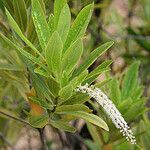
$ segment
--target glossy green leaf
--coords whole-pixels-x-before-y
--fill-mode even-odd
[[[49,78],[48,79],[48,86],[50,90],[53,94],[54,96],[58,96],[58,93],[60,89],[60,87],[59,83],[55,80],[53,80],[55,79],[51,77]]]
[[[39,105],[40,106],[45,109],[52,110],[55,108],[53,107],[55,106],[51,105],[43,99],[41,99],[34,97],[29,97],[30,101],[34,102],[34,103]]]
[[[36,30],[39,40],[40,43],[43,50],[44,50],[49,39],[49,28],[46,20],[45,15],[43,11],[42,7],[39,1],[40,0],[32,0],[32,15],[34,23]]]
[[[28,22],[27,31],[26,32],[27,38],[31,43],[36,44],[37,40],[38,42],[38,37],[36,32],[34,24],[33,19],[31,16]]]
[[[90,133],[90,134],[92,137],[95,143],[97,143],[100,149],[102,143],[101,142],[100,136],[98,131],[96,127],[89,123],[87,123],[87,127]]]
[[[79,75],[73,79],[71,80],[69,84],[71,84],[73,86],[73,90],[74,89],[81,84],[82,84],[82,83],[87,76],[88,74],[88,70],[83,71],[80,75]]]
[[[15,19],[21,30],[24,32],[26,31],[27,23],[27,14],[26,5],[24,1],[24,0],[19,1],[17,0],[13,0],[13,6],[15,9],[14,8],[14,13]]]
[[[83,84],[88,83],[90,84],[91,83],[96,80],[96,79],[100,74],[110,70],[109,65],[113,62],[110,60],[108,60],[106,61],[101,64],[95,69],[91,72],[90,72],[83,83]]]
[[[70,85],[68,85],[64,87],[59,91],[59,95],[63,100],[64,98],[64,102],[65,101],[72,96],[73,91],[73,87]]]
[[[57,29],[56,29],[59,34],[61,38],[63,43],[65,42],[70,28],[71,18],[70,10],[68,4],[66,4],[61,11],[57,27]]]
[[[74,111],[76,112],[73,111],[71,112],[62,112],[62,114],[68,114],[72,116],[74,116],[78,118],[84,119],[84,120],[89,122],[102,128],[106,130],[107,131],[109,131],[109,129],[106,123],[99,117],[93,114],[88,113],[81,111]]]
[[[113,78],[110,83],[111,84],[110,87],[111,87],[110,90],[110,97],[112,101],[116,104],[118,104],[121,100],[121,95],[120,86],[118,81],[117,78]]]
[[[54,96],[50,90],[49,90],[48,86],[45,82],[42,77],[34,73],[34,68],[33,64],[28,60],[26,59],[24,60],[28,68],[29,73],[30,71],[30,76],[32,80],[32,83],[37,92],[37,94],[40,94],[38,95],[42,94],[43,95],[40,97],[38,98],[43,98],[41,99],[46,98],[52,105],[53,103],[52,98],[54,98]],[[43,96],[44,94],[44,97],[42,97]]]
[[[83,71],[87,69],[88,69],[89,66],[100,56],[112,46],[114,42],[108,42],[104,44],[97,48],[93,51],[91,52],[89,56],[81,65],[80,67],[79,65],[79,68],[75,70],[75,71],[73,75],[76,76],[78,75]]]
[[[11,25],[13,29],[22,39],[30,48],[38,54],[40,55],[38,56],[40,56],[44,59],[40,52],[36,49],[32,43],[24,36],[21,30],[11,15],[6,8],[6,14]]]
[[[59,114],[60,113],[65,112],[69,112],[72,111],[70,112],[75,111],[80,111],[91,112],[91,111],[88,107],[83,104],[76,104],[72,105],[63,105],[56,107],[55,113]]]
[[[69,77],[66,71],[64,70],[61,77],[61,87],[63,87],[67,85],[69,80]]]
[[[78,62],[81,57],[83,50],[83,44],[80,38],[79,40],[78,40],[71,45],[70,47],[65,53],[63,57],[63,62],[62,60],[63,68],[68,74],[69,75],[74,69]]]
[[[15,44],[10,40],[6,37],[4,35],[0,34],[0,38],[6,42],[9,46],[17,50],[18,51],[24,56],[35,63],[40,65],[41,66],[43,65],[38,61],[40,60],[29,53],[27,52],[26,51]]]
[[[48,123],[49,122],[49,118],[48,115],[44,115],[40,116],[29,116],[29,122],[31,125],[32,126],[35,128],[41,128],[45,127]]]
[[[89,99],[90,99],[89,95],[88,97],[87,94],[77,93],[79,94],[76,94],[72,96],[67,100],[61,103],[61,105],[70,105],[77,104],[81,104],[85,102]]]
[[[54,15],[52,14],[51,13],[48,20],[48,24],[50,35],[51,36],[54,31]]]
[[[65,5],[66,3],[67,5],[67,1],[65,0],[60,0],[62,1],[58,0],[55,0],[54,5],[54,17],[55,19],[54,23],[55,29],[57,28],[59,20],[61,13],[62,10]]]
[[[58,121],[60,120],[56,121],[52,121],[51,119],[50,123],[53,127],[58,128],[60,130],[62,130],[73,133],[76,131],[76,128],[75,128],[68,123],[63,121],[64,120]]]
[[[36,68],[35,70],[34,68],[34,72],[40,75],[48,78],[49,76],[50,78],[50,74],[42,68]]]
[[[61,68],[61,63],[62,53],[63,45],[60,37],[58,33],[59,32],[54,32],[49,40],[49,41],[46,47],[45,54],[46,60],[49,70],[51,70],[56,77],[58,77],[58,76],[61,71],[60,72]]]
[[[89,23],[92,13],[93,8],[93,4],[91,4],[87,6],[82,9],[75,20],[68,34],[67,39],[65,43],[64,50],[64,52],[70,47],[71,43],[75,42],[78,39],[83,37],[85,33],[87,27]]]

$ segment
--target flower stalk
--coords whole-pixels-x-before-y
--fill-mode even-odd
[[[99,89],[93,86],[93,85],[91,86],[87,84],[83,85],[85,86],[78,86],[75,90],[76,92],[87,93],[89,96],[94,98],[103,108],[106,113],[110,118],[116,127],[116,128],[120,129],[120,131],[123,135],[124,136],[125,136],[127,140],[131,142],[131,144],[136,144],[136,141],[134,136],[131,130],[130,131],[130,127],[127,124],[127,123],[124,119],[119,111],[109,98]]]

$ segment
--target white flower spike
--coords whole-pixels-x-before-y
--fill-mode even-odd
[[[103,108],[106,113],[111,119],[115,126],[120,129],[120,132],[122,132],[123,136],[126,136],[126,139],[132,143],[130,144],[136,144],[136,141],[134,136],[133,135],[132,131],[131,131],[129,126],[128,126],[126,121],[124,119],[121,114],[112,102],[101,90],[97,88],[92,85],[93,86],[89,86],[87,83],[86,85],[82,86],[81,85],[76,88],[75,90],[76,92],[87,93],[89,96],[94,98]]]

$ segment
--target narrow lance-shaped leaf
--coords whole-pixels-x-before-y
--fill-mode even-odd
[[[27,31],[26,30],[27,22],[27,16],[26,5],[24,1],[24,0],[19,1],[17,0],[13,0],[13,6],[15,9],[14,8],[14,13],[15,19],[17,23],[23,32]]]
[[[51,36],[54,31],[54,15],[52,14],[51,13],[48,20],[48,24],[50,35]]]
[[[71,44],[73,42],[77,40],[78,39],[83,37],[89,22],[91,17],[93,8],[93,4],[91,4],[87,6],[82,9],[75,20],[68,34],[66,42],[65,41],[64,52],[65,52]]]
[[[34,63],[39,64],[39,65],[44,67],[43,64],[40,63],[38,58],[34,57],[34,56],[27,52],[23,49],[18,46],[6,37],[2,34],[0,34],[0,38],[2,38],[2,40],[3,40],[11,47],[17,50],[18,51],[24,56],[34,62]]]
[[[55,121],[51,120],[50,123],[53,127],[58,128],[60,130],[62,130],[73,133],[76,131],[76,128],[75,128],[68,123],[69,122],[65,122],[62,120],[60,120],[56,121],[58,120]]]
[[[132,64],[129,68],[126,75],[125,76],[122,87],[122,99],[125,99],[129,97],[132,92],[133,92],[134,88],[136,88],[138,78],[138,74],[139,62],[136,62]]]
[[[82,54],[83,50],[83,44],[80,38],[79,40],[78,40],[72,44],[68,50],[66,52],[63,57],[62,65],[63,63],[63,68],[68,74],[69,75],[74,69],[74,68],[77,64]]]
[[[62,112],[62,114],[66,114],[79,118],[81,118],[89,122],[102,128],[106,130],[107,131],[109,131],[109,129],[106,123],[99,117],[93,114],[91,114],[81,111],[73,111],[71,112]]]
[[[59,106],[56,108],[55,113],[60,114],[58,113],[62,114],[60,113],[65,112],[80,111],[91,112],[91,111],[88,107],[83,104],[75,104],[73,105],[65,105]]]
[[[61,63],[62,53],[63,45],[60,37],[58,33],[58,32],[55,31],[52,35],[46,47],[45,54],[46,60],[49,70],[51,70],[55,76],[56,77],[58,77],[61,69]]]
[[[59,92],[59,96],[64,99],[62,100],[65,101],[72,96],[73,90],[72,84],[71,86],[70,84],[62,88]],[[61,100],[61,102],[62,102],[62,101]]]
[[[118,80],[116,79],[118,78],[113,78],[110,83],[111,87],[110,85],[110,97],[115,104],[118,104],[121,100],[121,93]]]
[[[49,28],[46,20],[45,15],[42,8],[41,3],[40,5],[39,0],[32,0],[32,15],[34,23],[36,30],[39,40],[40,43],[43,50],[45,49],[46,45],[47,41],[48,43],[49,35]]]
[[[65,42],[70,28],[71,18],[70,10],[68,4],[66,4],[61,11],[60,16],[58,22],[57,29],[56,29],[59,34],[61,38],[63,43]]]
[[[101,64],[95,69],[87,75],[86,79],[84,80],[83,84],[88,83],[90,84],[91,83],[97,79],[97,78],[100,74],[110,70],[110,68],[108,66],[113,62],[110,60],[108,60],[106,61]]]
[[[58,0],[55,0],[54,5],[54,14],[55,18],[54,16],[55,19],[54,24],[56,30],[59,20],[60,16],[62,10],[65,5],[66,3],[67,5],[67,1],[65,0],[60,0],[62,1]]]
[[[91,52],[89,56],[81,65],[78,69],[77,68],[73,74],[73,76],[77,76],[78,75],[83,71],[87,69],[88,69],[89,66],[101,55],[106,51],[112,46],[114,42],[110,41],[112,42],[108,42],[95,49],[95,50]]]
[[[38,54],[40,55],[38,56],[41,56],[44,60],[44,58],[41,54],[34,46],[23,34],[21,30],[11,15],[6,8],[6,14],[11,25],[13,29],[21,38],[30,48]]]

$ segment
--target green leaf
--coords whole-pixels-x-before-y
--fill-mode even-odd
[[[93,4],[91,4],[87,6],[82,9],[75,20],[68,34],[67,39],[65,43],[64,50],[64,52],[68,49],[71,44],[72,43],[76,41],[78,39],[83,37],[85,33],[87,27],[89,23],[92,13],[93,8]]]
[[[74,111],[76,112],[73,111],[71,112],[62,112],[62,114],[66,114],[79,118],[83,119],[89,122],[102,128],[106,130],[107,131],[109,131],[109,129],[106,123],[99,117],[93,114],[91,114],[81,111]]]
[[[47,44],[45,52],[46,54],[46,60],[49,70],[51,70],[54,74],[57,78],[58,76],[61,71],[60,72],[61,68],[61,63],[62,53],[63,45],[60,37],[58,33],[59,32],[54,32],[49,40],[48,44]]]
[[[84,139],[84,143],[87,147],[89,150],[101,150],[98,146],[97,148],[96,142],[95,144],[92,140],[88,139]]]
[[[114,42],[110,41],[112,42],[108,42],[95,49],[95,50],[91,52],[89,56],[81,65],[80,67],[79,65],[79,68],[75,70],[74,74],[73,75],[73,76],[77,76],[78,75],[89,67],[94,61],[106,51],[112,46]]]
[[[59,34],[61,38],[63,43],[65,42],[70,28],[71,18],[70,10],[68,4],[66,4],[61,11],[57,27],[57,29],[56,29]]]
[[[129,97],[135,89],[137,85],[138,77],[139,62],[136,62],[134,63],[129,67],[127,72],[124,78],[122,88],[122,99],[125,99]]]
[[[70,112],[75,111],[80,111],[91,112],[91,111],[88,107],[83,104],[76,104],[72,105],[64,105],[56,107],[55,113],[59,114],[60,113],[65,112],[69,112],[72,111]]]
[[[100,74],[110,70],[109,65],[113,62],[110,60],[108,60],[106,61],[101,64],[95,69],[91,72],[90,72],[83,83],[83,84],[88,83],[90,84],[91,83],[95,80],[96,80],[96,79]]]
[[[63,100],[64,98],[64,102],[65,101],[72,96],[73,91],[73,87],[70,85],[68,85],[64,87],[59,91],[59,95]]]
[[[26,36],[29,41],[34,44],[36,44],[37,41],[39,43],[37,35],[34,24],[33,19],[31,16],[30,19],[28,23],[26,34],[28,36]]]
[[[45,1],[46,0],[38,0],[43,10],[45,16],[46,13],[45,2]]]
[[[49,37],[49,28],[46,20],[45,15],[43,11],[42,7],[39,1],[40,0],[32,0],[32,15],[35,27],[39,40],[40,43],[43,50],[44,50],[48,41]]]
[[[2,34],[0,32],[0,35],[1,39],[5,41],[9,46],[19,51],[21,54],[35,63],[41,65],[39,66],[43,66],[39,61],[39,59],[35,57],[21,48],[15,44]]]
[[[24,0],[19,1],[17,0],[13,0],[13,6],[15,9],[14,8],[14,13],[15,19],[21,30],[24,32],[26,31],[27,23],[27,16],[26,5],[24,1]]]
[[[36,49],[32,43],[24,36],[21,30],[13,18],[10,14],[6,8],[6,14],[11,25],[13,29],[22,39],[30,48],[38,54],[40,55],[38,56],[40,56],[44,59],[40,52]]]
[[[82,83],[87,76],[88,74],[88,70],[83,71],[80,75],[79,75],[73,79],[71,80],[69,84],[71,84],[73,86],[73,90],[74,89],[81,84],[82,84]]]
[[[63,87],[67,85],[69,80],[69,77],[66,71],[64,70],[61,77],[61,87]]]
[[[34,103],[39,105],[40,106],[45,109],[52,110],[55,108],[53,107],[55,106],[51,105],[43,99],[42,100],[38,98],[34,97],[29,97],[30,101],[34,102]]]
[[[29,122],[31,125],[32,126],[35,128],[41,128],[45,127],[48,123],[49,121],[49,117],[47,115],[44,115],[40,116],[29,116]]]
[[[13,14],[14,13],[13,0],[2,0],[4,6],[8,9],[11,14]]]
[[[38,75],[34,73],[34,67],[30,61],[26,59],[24,60],[27,67],[28,67],[28,71],[30,72],[30,78],[31,76],[33,86],[36,90],[38,94],[42,94],[42,96],[44,95],[45,96],[40,98],[44,99],[43,98],[45,97],[52,105],[53,103],[52,98],[54,98],[54,96],[50,90],[49,89],[47,85],[43,79],[44,78],[42,78]]]
[[[51,13],[48,20],[48,24],[50,35],[51,36],[54,31],[54,15],[52,14]]]
[[[42,68],[36,68],[35,67],[34,72],[40,75],[48,78],[49,76],[50,78],[50,75],[47,71]]]
[[[89,95],[88,97],[87,94],[78,93],[72,96],[67,100],[59,104],[63,105],[67,105],[80,104],[85,102],[89,99],[90,99]]]
[[[79,40],[78,40],[72,44],[69,48],[65,53],[63,57],[63,62],[62,60],[63,68],[68,74],[69,75],[74,69],[78,62],[81,57],[83,50],[83,44],[80,38]]]
[[[87,123],[87,127],[90,133],[90,134],[92,137],[95,143],[97,143],[100,148],[102,143],[101,142],[100,136],[98,132],[96,127],[89,123]]]
[[[59,20],[61,13],[62,10],[65,5],[66,3],[67,5],[67,1],[65,0],[60,0],[62,1],[58,0],[55,0],[54,5],[54,17],[55,19],[54,23],[55,29],[57,28]]]
[[[141,100],[137,100],[136,102],[132,104],[130,108],[129,107],[127,111],[124,115],[124,117],[125,117],[127,121],[133,120],[143,113],[144,113],[144,102],[142,98]]]
[[[50,78],[52,77],[48,78],[48,86],[50,90],[53,94],[54,96],[58,96],[58,93],[60,89],[60,87],[59,83],[55,80],[53,79],[55,78]]]
[[[120,86],[118,81],[117,78],[113,78],[110,83],[110,97],[112,101],[116,104],[118,104],[121,100],[121,94],[120,87],[118,86]]]
[[[56,121],[52,121],[51,119],[50,123],[53,127],[58,128],[60,130],[62,130],[73,133],[76,131],[76,128],[72,127],[74,126],[69,125],[69,123],[62,121],[64,120],[59,121],[61,120]]]
[[[108,78],[100,82],[95,84],[95,87],[100,88],[104,86],[104,85],[109,83],[112,79],[113,78]]]

